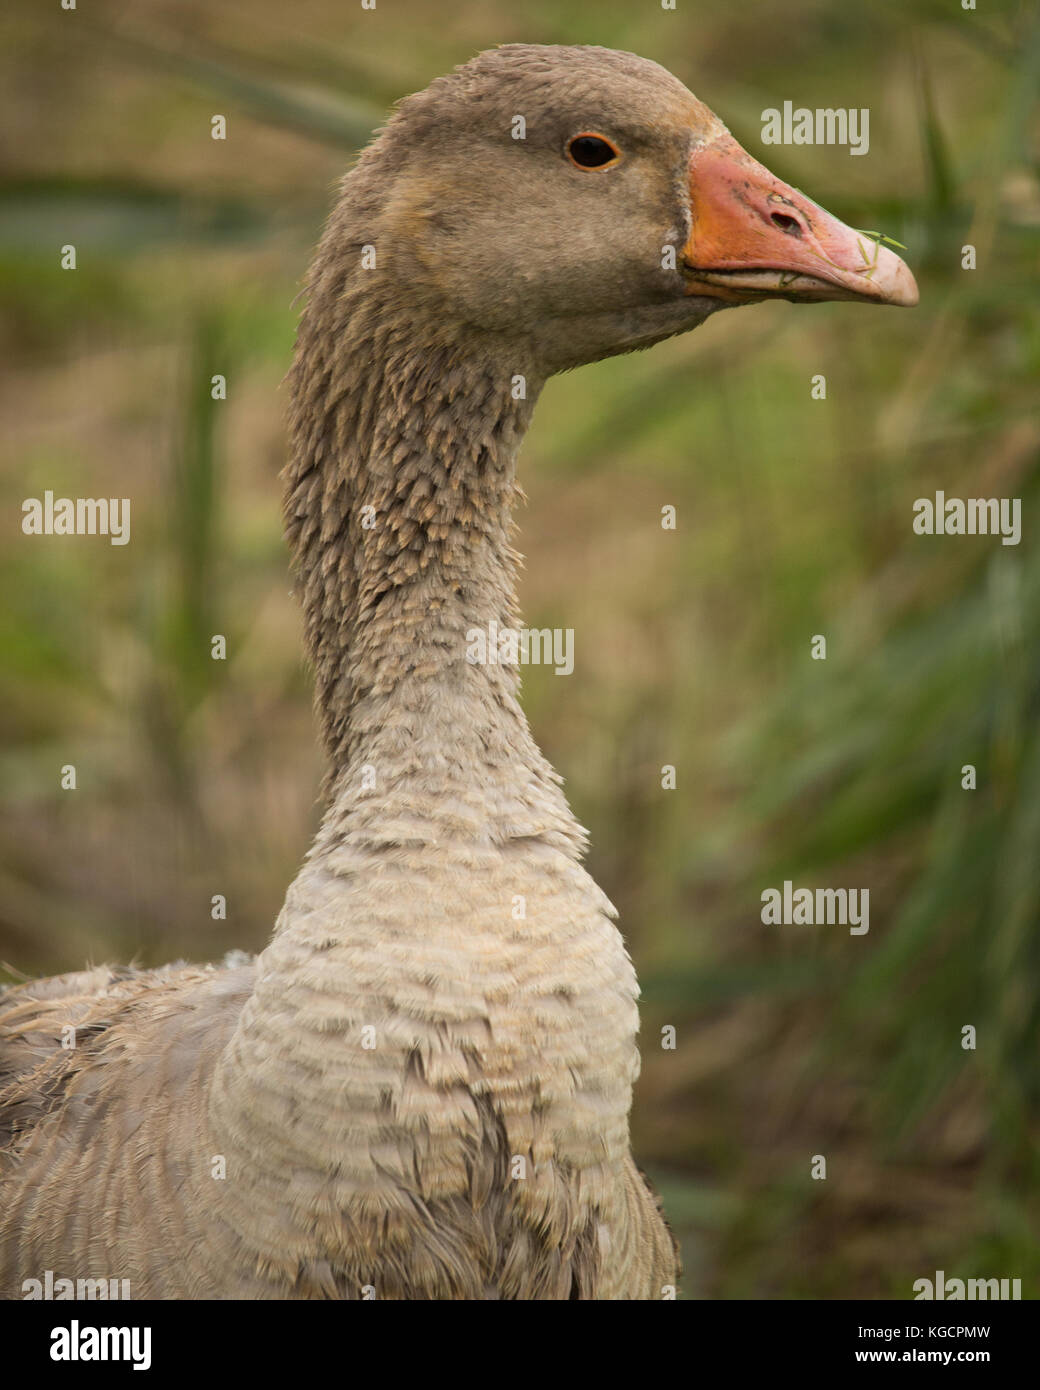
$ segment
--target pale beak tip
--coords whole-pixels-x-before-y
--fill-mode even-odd
[[[895,253],[884,247],[879,249],[878,272],[873,281],[880,292],[880,302],[897,307],[915,307],[919,302],[919,291],[915,278],[906,263]]]

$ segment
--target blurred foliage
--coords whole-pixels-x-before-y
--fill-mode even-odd
[[[904,242],[923,294],[914,314],[775,304],[720,316],[693,336],[550,383],[524,456],[525,617],[577,630],[577,670],[566,682],[532,668],[524,692],[533,727],[594,837],[589,866],[617,904],[644,984],[644,1070],[634,1114],[635,1141],[684,1240],[688,1292],[697,1296],[906,1297],[921,1275],[1018,1277],[1037,1293],[1040,944],[1040,571],[1037,463],[1040,28],[1035,5],[997,0],[972,13],[939,0],[683,3],[673,12],[607,0],[359,5],[154,1],[8,13],[0,21],[0,289],[3,295],[3,503],[12,533],[0,554],[2,801],[0,811],[0,959],[29,972],[130,955],[149,963],[261,947],[315,824],[319,765],[276,501],[295,295],[336,178],[394,100],[484,47],[510,40],[607,43],[659,59],[700,94],[756,155],[841,217]],[[132,496],[132,544],[22,537],[20,501],[49,487],[57,494]],[[842,148],[760,148],[760,111],[783,103],[871,108],[871,154],[854,160]],[[761,926],[760,893],[783,882],[870,888],[870,934]],[[1021,496],[1023,544],[914,536],[912,502],[939,489],[952,496]],[[59,791],[59,769],[75,762],[79,789]],[[827,1182],[809,1180],[811,1155],[827,1155]],[[58,269],[63,244],[77,245],[77,272]],[[227,636],[228,661],[210,660],[211,634]],[[215,892],[230,902],[226,924],[208,916]],[[828,660],[809,660],[814,633],[828,636]],[[677,1051],[656,1046],[665,1023],[678,1028]],[[662,505],[677,506],[678,531],[659,528]],[[814,373],[827,374],[827,401],[809,397]],[[228,140],[209,139],[215,113],[228,117]],[[661,791],[662,765],[678,768],[677,790]],[[977,246],[978,270],[961,270],[964,243]],[[961,1051],[964,1025],[978,1029],[978,1051]],[[965,763],[978,768],[977,790],[961,789]],[[209,393],[216,373],[228,378],[226,402]]]

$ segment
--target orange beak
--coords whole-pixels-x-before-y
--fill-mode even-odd
[[[690,295],[716,296],[735,303],[763,297],[779,297],[797,301],[850,299],[909,307],[918,304],[918,289],[912,273],[899,257],[874,239],[843,224],[799,192],[781,181],[753,159],[728,133],[694,151],[690,161],[691,234],[682,254]]]

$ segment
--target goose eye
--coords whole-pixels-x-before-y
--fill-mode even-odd
[[[596,168],[604,166],[619,159],[619,152],[613,144],[604,138],[595,134],[583,133],[572,139],[568,146],[568,153],[573,163],[582,168]]]

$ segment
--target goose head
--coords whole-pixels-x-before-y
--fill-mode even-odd
[[[915,279],[898,255],[843,224],[802,193],[779,180],[741,148],[717,117],[661,66],[633,55],[600,48],[509,45],[487,52],[403,102],[361,164],[378,163],[381,188],[366,200],[363,178],[355,187],[368,232],[374,218],[394,289],[438,323],[509,342],[545,375],[687,332],[720,308],[773,298],[804,302],[839,299],[907,306],[917,303]]]

